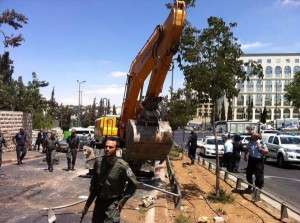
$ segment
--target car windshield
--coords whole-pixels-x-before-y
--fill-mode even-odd
[[[299,144],[300,142],[300,138],[294,137],[281,137],[281,144]]]
[[[215,144],[215,139],[207,139],[207,144],[211,145]],[[221,139],[217,139],[218,143],[218,145],[223,145],[223,141]]]

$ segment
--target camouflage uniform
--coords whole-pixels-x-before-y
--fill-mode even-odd
[[[46,152],[46,156],[48,167],[48,169],[51,173],[53,170],[54,159],[56,154],[56,149],[57,145],[58,147],[60,146],[57,138],[55,137],[49,136],[51,137],[46,138],[45,142]]]
[[[68,166],[67,170],[74,170],[76,159],[77,153],[77,149],[78,151],[80,140],[79,142],[79,138],[75,133],[74,135],[72,134],[67,138],[67,142],[69,146],[69,148],[67,150],[67,158]],[[72,163],[72,168],[71,166]]]
[[[123,206],[126,202],[135,192],[137,186],[137,182],[135,177],[131,169],[127,163],[123,159],[116,157],[110,162],[103,156],[99,156],[94,164],[93,175],[91,181],[90,192],[96,194],[95,208],[94,206],[92,223],[97,223],[101,222],[110,223],[120,222],[120,213],[116,206],[120,205]]]

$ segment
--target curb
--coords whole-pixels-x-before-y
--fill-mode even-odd
[[[46,155],[44,154],[37,154],[39,155],[30,156],[26,157],[25,155],[24,160],[27,160],[40,157],[44,157]],[[7,164],[17,162],[17,159],[16,158],[12,158],[14,159],[2,160],[2,164]]]

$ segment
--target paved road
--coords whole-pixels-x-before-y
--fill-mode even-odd
[[[295,208],[295,209],[300,210],[300,198],[299,194],[300,182],[300,164],[293,164],[286,168],[281,168],[277,167],[276,162],[271,160],[265,165],[265,185],[264,190],[274,195],[278,198]],[[174,139],[177,144],[185,146],[189,135],[189,131],[184,132],[181,130],[174,132]],[[243,159],[240,164],[240,171],[239,176],[245,180],[245,172],[244,168],[248,165]],[[197,132],[196,131],[198,138],[202,138],[208,135],[212,135],[212,132]],[[212,162],[216,159],[211,158],[207,158]]]

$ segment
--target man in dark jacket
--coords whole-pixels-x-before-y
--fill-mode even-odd
[[[26,155],[27,151],[26,145],[27,141],[27,134],[25,132],[23,127],[21,127],[19,132],[14,136],[13,141],[16,146],[17,162],[18,165],[24,164],[23,163],[22,161]]]
[[[239,165],[241,157],[241,153],[243,150],[243,145],[241,141],[241,136],[239,134],[235,134],[234,137],[234,142],[232,143],[233,145],[233,158],[234,162],[233,167],[233,172],[238,173],[239,173]]]
[[[74,129],[71,130],[71,135],[68,137],[66,142],[68,143],[67,156],[68,167],[67,168],[68,172],[70,170],[74,171],[75,169],[75,165],[77,154],[80,148],[80,142],[79,138],[76,134],[76,130]]]
[[[95,194],[92,200],[96,198],[93,214],[92,223],[113,222],[115,223],[120,222],[120,212],[127,201],[135,192],[137,186],[137,182],[135,176],[132,171],[128,164],[123,159],[116,156],[117,148],[118,150],[119,144],[118,139],[113,137],[108,137],[105,143],[104,152],[104,156],[98,157],[94,165],[93,173],[91,181],[90,190],[91,195]],[[89,202],[89,204],[85,206],[82,212],[83,216],[85,215],[89,207],[92,202]]]
[[[48,170],[51,172],[53,172],[53,168],[54,160],[56,154],[56,150],[57,146],[59,149],[60,147],[57,137],[55,135],[55,131],[51,131],[50,136],[51,137],[46,138],[44,143],[46,150],[46,158],[48,166]]]
[[[191,161],[191,165],[195,164],[194,163],[195,157],[197,146],[197,135],[193,132],[195,131],[191,131],[191,136],[189,138],[188,142],[186,146],[188,149],[188,157],[189,157]]]

